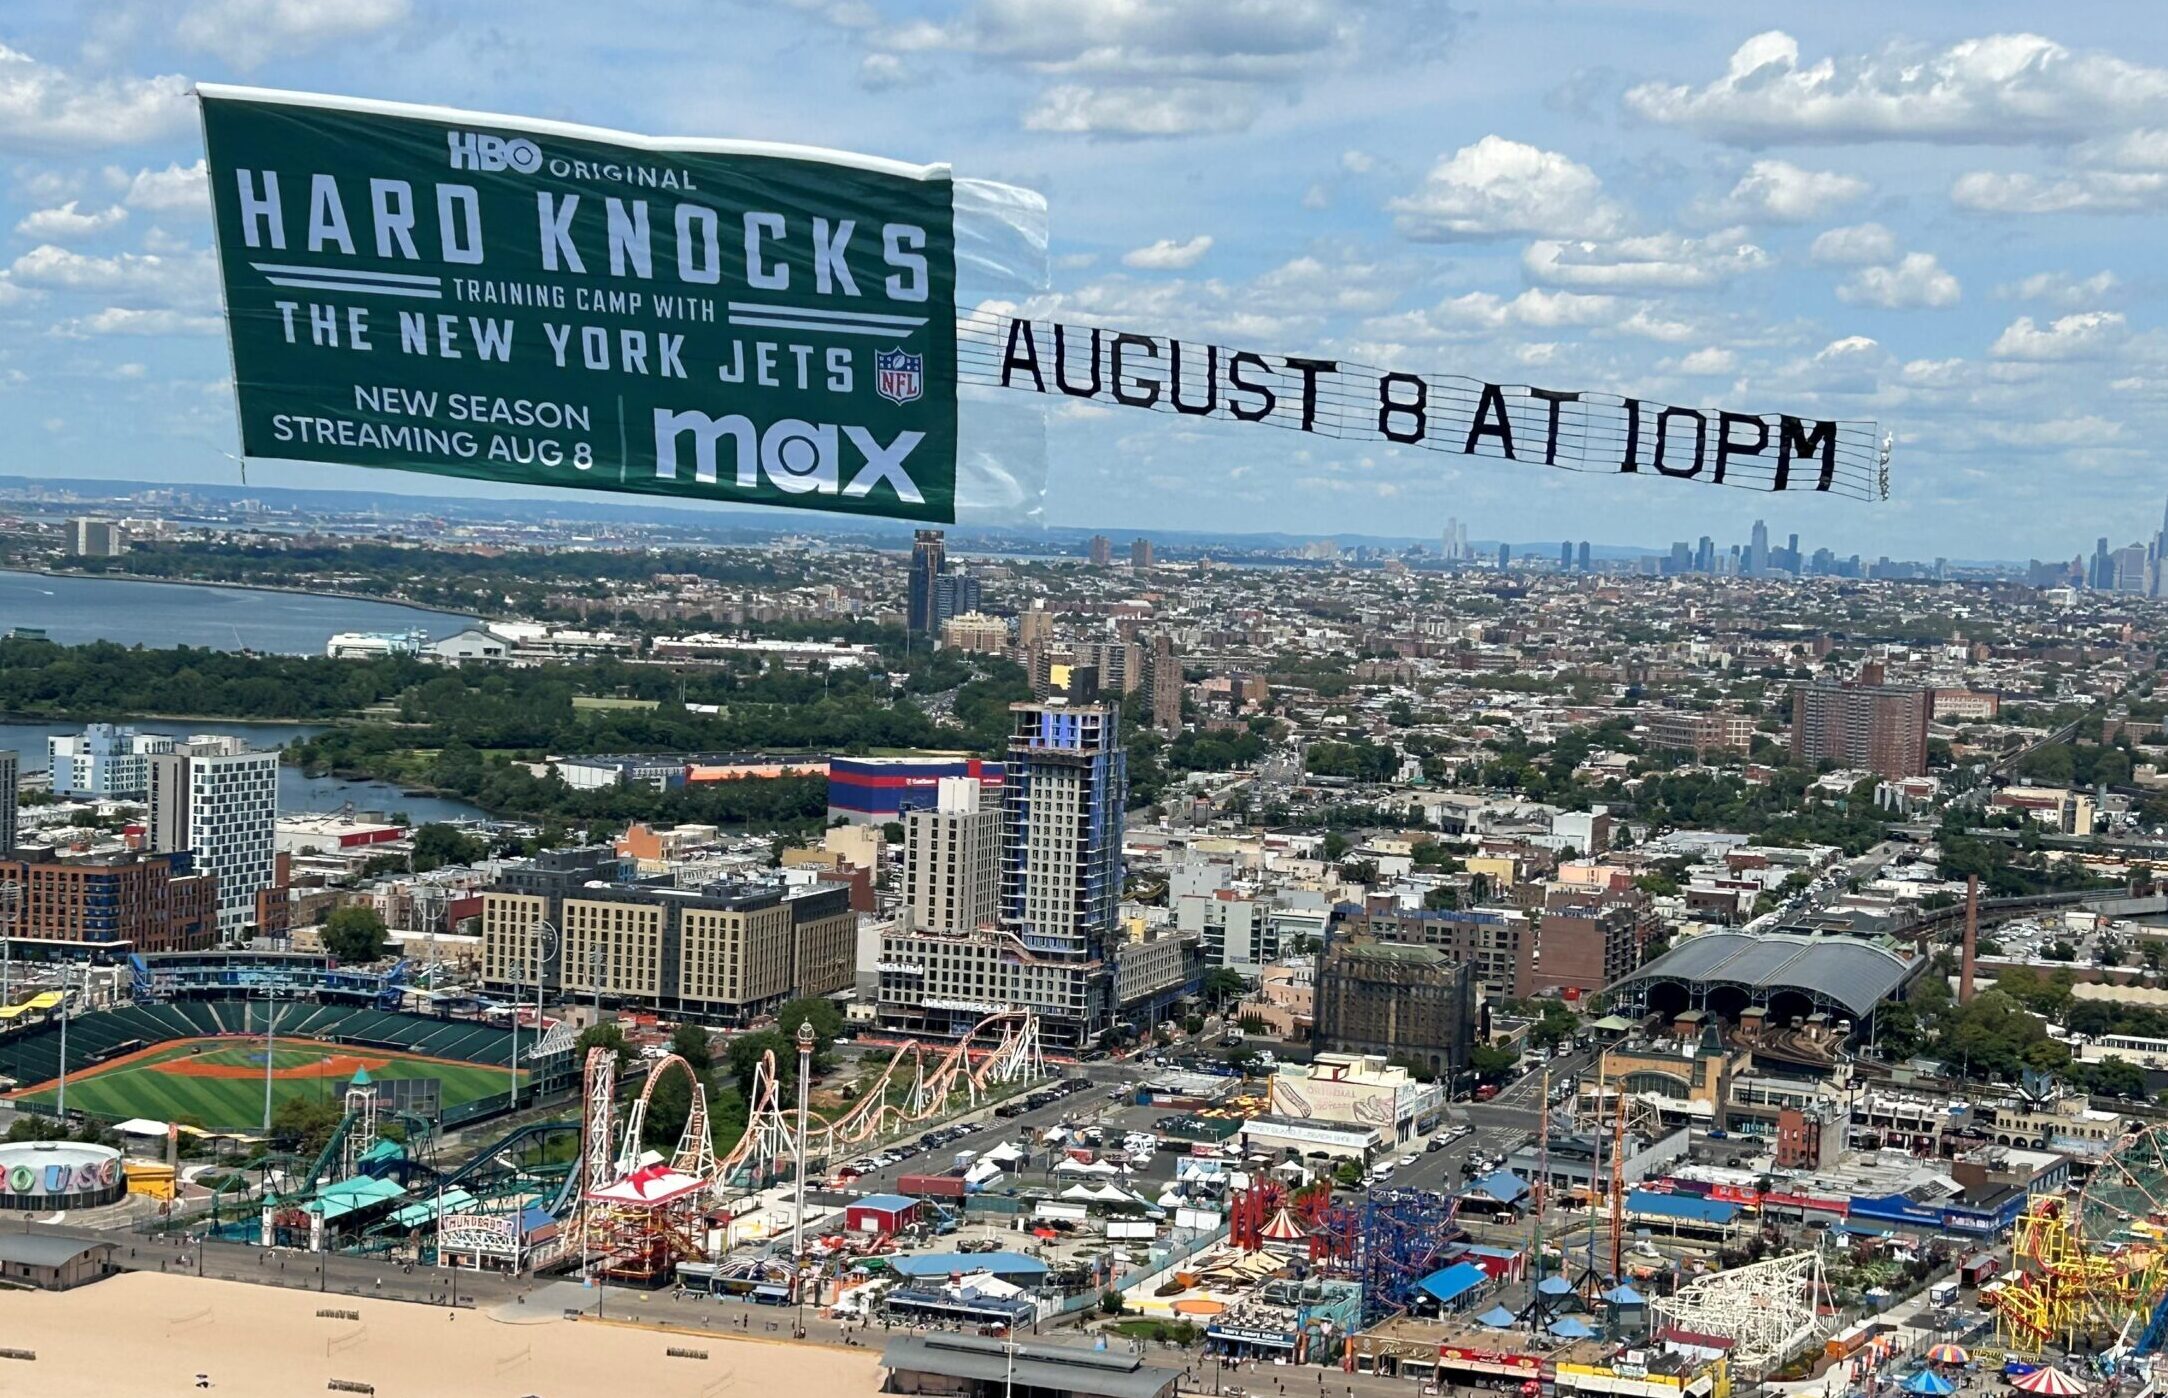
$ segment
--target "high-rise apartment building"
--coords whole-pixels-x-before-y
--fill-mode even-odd
[[[0,859],[6,858],[14,849],[19,837],[18,814],[20,774],[20,755],[12,750],[0,750]]]
[[[1891,779],[1924,775],[1927,768],[1927,731],[1933,703],[1933,690],[1882,685],[1878,682],[1842,683],[1822,681],[1793,687],[1791,754],[1795,762],[1811,767],[1827,758],[1842,767],[1866,769]]]
[[[128,550],[126,531],[116,522],[86,517],[71,519],[68,526],[69,553],[73,556],[83,558],[111,558],[120,556]]]
[[[13,913],[5,932],[14,940],[69,944],[87,954],[113,956],[125,949],[140,952],[196,951],[212,949],[219,935],[216,877],[194,871],[189,853],[139,854],[93,859],[0,859],[0,885],[13,885]]]
[[[630,878],[632,866],[611,844],[546,849],[531,858],[508,861],[485,899],[481,923],[483,988],[495,994],[534,993],[538,980],[545,996],[561,991],[559,950],[541,928],[562,928],[564,898],[591,884],[612,884]]]
[[[1104,536],[1094,534],[1088,542],[1088,554],[1090,563],[1095,567],[1107,567],[1111,561],[1112,553],[1111,541]]]
[[[149,758],[174,751],[176,741],[167,735],[138,733],[135,729],[102,723],[89,725],[82,734],[54,735],[46,740],[52,792],[57,796],[96,799],[140,799],[147,793]]]
[[[934,807],[910,810],[905,817],[904,911],[910,930],[948,936],[961,936],[995,923],[999,908],[1003,816],[998,789],[989,794],[972,778],[942,778]]]
[[[1127,786],[1118,712],[1112,706],[1049,701],[1011,705],[1013,723],[1005,761],[994,928],[976,928],[945,935],[902,927],[881,937],[876,1013],[884,1029],[957,1038],[987,1015],[1025,1006],[1037,1012],[1046,1043],[1072,1050],[1090,1045],[1117,1022],[1124,1001],[1146,1006],[1146,1014],[1192,979],[1195,939],[1118,943],[1116,913],[1121,893],[1120,857]],[[906,888],[925,876],[907,866]],[[930,839],[919,847],[931,854],[937,847]]]
[[[1171,735],[1180,731],[1182,721],[1183,673],[1168,633],[1162,631],[1154,636],[1148,666],[1148,682],[1152,727],[1161,733]]]
[[[154,851],[192,851],[195,869],[217,877],[219,934],[229,942],[240,940],[255,920],[257,892],[276,883],[276,832],[279,758],[276,751],[256,750],[237,737],[196,736],[176,744],[173,751],[148,757],[149,845]]]
[[[935,590],[937,579],[946,572],[945,534],[940,529],[915,530],[907,587],[907,630],[913,634],[938,634],[938,622],[935,616]]]
[[[1703,574],[1714,573],[1716,556],[1713,540],[1710,536],[1700,536],[1695,552],[1694,571]]]
[[[1466,1066],[1473,1047],[1476,1015],[1473,966],[1432,947],[1374,943],[1357,940],[1335,943],[1317,973],[1315,993],[1315,1045],[1322,1050],[1381,1055],[1426,1066],[1441,1074],[1457,1073]]]
[[[1149,538],[1140,537],[1133,540],[1130,550],[1130,560],[1132,568],[1136,570],[1145,570],[1154,567],[1154,544]]]
[[[1569,541],[1562,541],[1560,545],[1559,568],[1561,572],[1570,571],[1573,565],[1573,544]]]
[[[1501,572],[1509,570],[1511,562],[1511,553],[1510,546],[1504,542],[1498,545],[1497,556],[1497,566]]]
[[[1769,532],[1765,521],[1756,520],[1752,528],[1749,545],[1742,566],[1743,574],[1750,577],[1759,577],[1769,571]]]
[[[974,611],[967,611],[948,618],[940,629],[941,648],[969,653],[1001,655],[1007,651],[1010,639],[1008,625],[1004,619]]]

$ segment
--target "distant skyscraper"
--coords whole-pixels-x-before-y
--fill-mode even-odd
[[[2098,539],[2095,552],[2087,574],[2087,587],[2096,590],[2109,590],[2113,584],[2113,566],[2107,538],[2103,536]]]
[[[18,838],[18,792],[20,776],[20,757],[14,750],[0,750],[0,859],[5,859],[15,846]]]
[[[1667,571],[1675,575],[1684,574],[1693,570],[1693,552],[1691,546],[1683,541],[1676,541],[1672,544],[1670,554],[1666,565]]]
[[[1448,517],[1441,543],[1442,557],[1449,561],[1458,560],[1458,523],[1456,518]]]
[[[2112,556],[2111,585],[2115,591],[2143,594],[2147,590],[2149,568],[2146,548],[2143,544],[2133,543],[2115,551]]]
[[[1795,532],[1788,534],[1787,556],[1784,562],[1785,569],[1796,576],[1802,571],[1802,560],[1799,535]]]
[[[1709,536],[1701,536],[1698,541],[1695,557],[1694,571],[1705,574],[1715,572],[1715,553],[1713,539]]]
[[[938,623],[934,617],[935,581],[946,569],[945,538],[942,530],[916,530],[908,582],[907,628],[911,634],[938,634]]]
[[[1088,542],[1089,562],[1096,567],[1107,567],[1111,560],[1112,542],[1104,536],[1094,534]]]
[[[1562,572],[1570,570],[1573,565],[1573,544],[1569,541],[1562,541],[1560,547],[1559,568]]]
[[[1180,731],[1184,680],[1180,663],[1173,651],[1171,636],[1163,631],[1154,636],[1148,664],[1148,682],[1152,726],[1164,734],[1174,734]]]
[[[1746,576],[1759,576],[1768,571],[1769,535],[1765,521],[1758,520],[1754,523],[1751,533],[1751,539],[1742,570]]]
[[[1511,558],[1510,545],[1502,543],[1498,546],[1497,557],[1497,565],[1500,571],[1506,571],[1510,568]]]
[[[1584,540],[1579,543],[1577,553],[1578,567],[1580,571],[1585,573],[1591,571],[1591,546],[1589,542]]]
[[[216,875],[220,934],[229,941],[238,940],[254,920],[256,893],[274,884],[279,754],[250,748],[241,738],[195,737],[148,759],[149,839],[157,851],[192,851],[197,871]]]
[[[1130,560],[1132,568],[1138,570],[1146,570],[1154,566],[1154,544],[1147,538],[1139,537],[1133,541],[1130,550]]]

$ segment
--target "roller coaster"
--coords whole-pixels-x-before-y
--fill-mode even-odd
[[[2156,1126],[2123,1138],[2099,1163],[2076,1200],[2036,1197],[2018,1223],[2013,1250],[2016,1276],[1996,1287],[1990,1300],[2004,1344],[2017,1353],[2036,1356],[2051,1344],[2069,1348],[2106,1346],[2136,1330],[2157,1349],[2160,1331],[2168,1328],[2168,1313],[2157,1310],[2168,1287],[2168,1126]]]
[[[421,1260],[525,1270],[579,1262],[585,1271],[632,1285],[658,1285],[678,1262],[708,1257],[708,1207],[787,1178],[799,1162],[798,1115],[784,1103],[784,1077],[772,1052],[756,1064],[746,1128],[725,1152],[714,1148],[706,1093],[690,1064],[673,1054],[655,1062],[621,1115],[616,1052],[597,1047],[585,1058],[581,1117],[517,1126],[453,1168],[439,1168],[434,1124],[380,1105],[364,1080],[326,1143],[307,1164],[297,1159],[257,1221],[228,1231],[286,1245],[387,1253],[410,1247]],[[848,1108],[831,1116],[806,1113],[804,1157],[809,1170],[842,1152],[870,1149],[950,1112],[960,1093],[969,1109],[990,1101],[999,1088],[1044,1074],[1037,1017],[1017,1010],[988,1015],[959,1042],[937,1051],[911,1040],[895,1050]],[[687,1083],[690,1110],[669,1150],[648,1149],[650,1109],[658,1084],[680,1073]],[[357,1229],[333,1225],[376,1180],[397,1182],[399,1191],[378,1191],[378,1217]],[[567,1050],[568,1036],[538,1046]]]
[[[801,1151],[807,1168],[833,1159],[839,1149],[868,1148],[945,1114],[958,1091],[976,1108],[1000,1086],[1029,1080],[1044,1073],[1037,1016],[1026,1010],[992,1013],[936,1058],[915,1040],[899,1047],[853,1105],[833,1119],[806,1112],[802,1142],[796,1113],[783,1105],[783,1078],[773,1052],[764,1053],[755,1068],[746,1128],[730,1149],[717,1156],[712,1145],[705,1094],[692,1067],[673,1055],[658,1061],[621,1125],[616,1114],[616,1055],[605,1048],[591,1049],[585,1066],[577,1212],[567,1256],[576,1248],[584,1272],[633,1285],[658,1285],[678,1261],[705,1260],[709,1251],[703,1214],[710,1203],[776,1182],[798,1167]],[[646,1147],[648,1103],[658,1081],[680,1071],[689,1081],[691,1108],[674,1147],[666,1153]]]

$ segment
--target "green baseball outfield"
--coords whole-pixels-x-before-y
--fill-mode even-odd
[[[137,1118],[194,1123],[211,1130],[254,1131],[262,1127],[266,1057],[264,1040],[219,1039],[172,1041],[72,1073],[68,1081],[68,1109],[114,1120]],[[293,1097],[329,1097],[337,1082],[364,1068],[373,1079],[436,1078],[444,1110],[507,1092],[506,1068],[431,1058],[392,1050],[280,1038],[270,1063],[274,1107]],[[48,1106],[58,1103],[57,1082],[48,1082],[10,1094],[12,1099]]]

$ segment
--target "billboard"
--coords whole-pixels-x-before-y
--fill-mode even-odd
[[[406,105],[207,85],[199,90],[244,455],[391,468],[498,481],[874,514],[932,522],[955,520],[958,446],[955,199],[949,168],[762,143],[657,139],[562,124]]]

